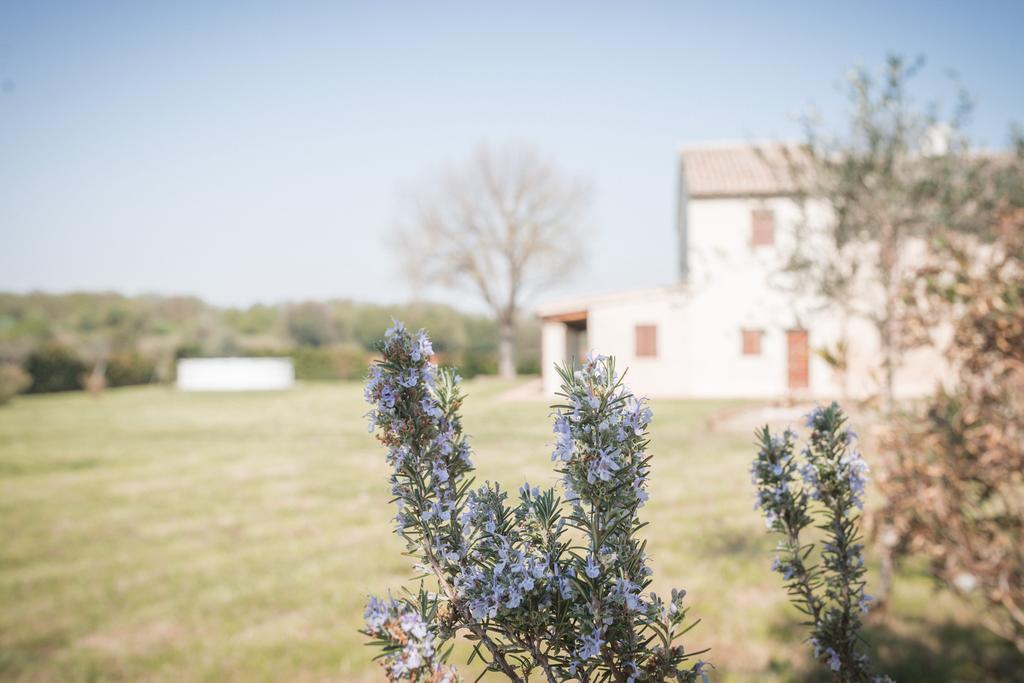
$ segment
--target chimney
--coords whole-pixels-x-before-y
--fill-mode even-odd
[[[922,153],[926,156],[942,156],[949,153],[953,141],[954,131],[951,125],[945,122],[937,122],[928,127],[922,136],[921,145]]]

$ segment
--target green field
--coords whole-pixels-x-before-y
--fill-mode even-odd
[[[97,399],[81,393],[17,398],[0,412],[0,679],[15,681],[355,681],[381,679],[358,633],[365,594],[400,586],[412,572],[391,532],[384,456],[366,430],[360,385],[321,384],[275,394],[182,394],[160,387],[114,390]],[[752,453],[750,432],[708,434],[707,418],[725,405],[706,402],[654,401],[654,479],[646,515],[657,588],[687,587],[694,615],[705,620],[687,636],[690,649],[709,647],[717,681],[816,680],[794,609],[786,604],[778,576],[769,572],[771,542],[753,508],[748,468]],[[950,597],[934,592],[925,577],[907,572],[899,577],[895,602],[887,614],[873,617],[868,635],[876,655],[897,679],[905,681],[1012,680],[1024,670],[1024,659],[985,632]],[[539,485],[554,480],[549,460],[550,422],[545,402],[505,399],[508,383],[469,381],[465,425],[473,440],[480,479],[498,479],[514,489],[524,478]]]

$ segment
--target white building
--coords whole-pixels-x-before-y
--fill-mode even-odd
[[[780,258],[803,218],[803,210],[793,197],[781,147],[733,146],[683,148],[680,157],[678,216],[679,282],[670,286],[555,302],[543,306],[537,311],[543,322],[542,363],[545,392],[557,392],[560,381],[552,365],[592,351],[615,356],[620,368],[629,367],[628,383],[635,392],[650,396],[701,397],[864,397],[879,390],[881,375],[878,335],[873,325],[859,318],[846,319],[778,288]],[[917,395],[930,391],[944,370],[939,355],[929,348],[906,356],[895,381],[898,395]],[[848,372],[839,375],[815,350],[834,347],[841,338],[848,344]],[[813,225],[815,208],[809,207],[809,222]]]

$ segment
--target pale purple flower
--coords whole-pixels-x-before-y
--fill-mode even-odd
[[[418,362],[422,360],[427,359],[433,354],[433,349],[432,344],[429,338],[422,329],[416,336],[413,343],[413,347],[410,356],[412,360]]]
[[[601,572],[601,568],[599,564],[592,553],[588,557],[585,567],[585,573],[589,578],[594,579],[598,577]]]
[[[578,657],[583,660],[598,657],[604,642],[602,635],[599,631],[595,630],[582,638],[578,652]]]

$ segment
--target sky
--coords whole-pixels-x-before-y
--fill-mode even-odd
[[[841,121],[847,105],[841,82],[852,66],[880,67],[889,51],[928,60],[913,89],[919,100],[953,99],[952,69],[977,101],[968,130],[978,145],[1004,148],[1012,121],[1024,122],[1024,49],[1019,45],[1024,3],[867,2],[855,3],[447,3],[28,2],[0,1],[0,291],[118,290],[125,293],[193,294],[224,306],[322,297],[398,303],[418,295],[402,277],[385,235],[402,215],[409,192],[484,144],[533,144],[569,175],[587,180],[595,191],[586,222],[586,266],[540,298],[670,284],[676,277],[675,213],[678,148],[687,143],[800,138],[799,115],[815,110],[827,121]],[[472,310],[480,307],[471,292],[431,291],[426,296]]]

